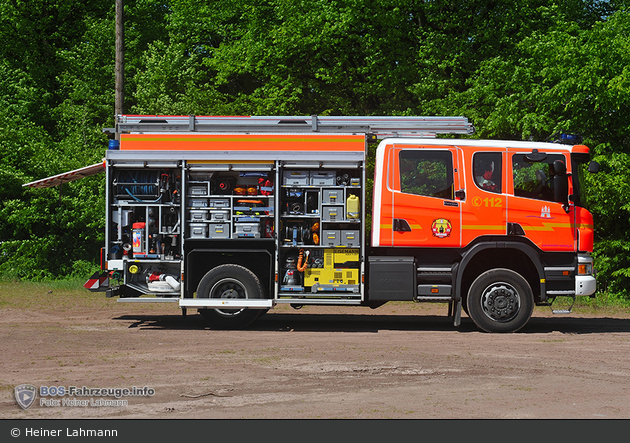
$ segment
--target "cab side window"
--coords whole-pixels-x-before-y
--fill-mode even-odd
[[[548,154],[545,160],[538,162],[531,162],[526,159],[524,154],[515,154],[512,158],[512,162],[514,182],[514,195],[517,196],[548,201],[554,201],[554,193],[553,178],[554,174],[553,163],[556,160],[566,161],[563,155],[555,154]]]
[[[454,199],[453,157],[450,151],[442,150],[402,150],[399,157],[400,171],[400,186],[401,192],[411,194],[441,198],[446,199]]]
[[[489,192],[502,193],[502,153],[498,152],[487,152],[485,153],[475,153],[473,159],[473,175],[477,186],[482,189]]]

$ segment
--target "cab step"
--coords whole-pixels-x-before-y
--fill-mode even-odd
[[[576,300],[575,291],[547,291],[547,295],[551,295],[549,305],[551,310],[553,314],[561,315],[562,314],[569,314],[571,313]],[[559,306],[554,309],[553,304],[557,302],[558,297],[568,298],[571,299],[569,307],[563,306]]]

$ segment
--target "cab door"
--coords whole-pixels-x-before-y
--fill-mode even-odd
[[[411,247],[461,247],[461,202],[455,198],[463,188],[459,165],[462,161],[462,154],[460,149],[450,146],[424,146],[394,145],[391,158],[392,178],[390,185],[392,189],[392,246]]]
[[[462,203],[462,246],[464,247],[483,236],[504,236],[507,231],[507,197],[505,183],[505,148],[479,146],[469,150],[465,154],[465,158],[467,169],[470,173],[466,174],[467,186],[466,201]]]
[[[508,224],[518,231],[512,233],[527,237],[543,251],[575,251],[577,247],[577,239],[575,227],[575,208],[572,204],[564,208],[562,203],[554,202],[554,173],[553,162],[560,159],[569,167],[570,163],[564,153],[537,153],[538,157],[533,160],[530,152],[511,150],[509,156],[512,173],[509,177],[510,181],[509,186],[512,191],[508,199]]]

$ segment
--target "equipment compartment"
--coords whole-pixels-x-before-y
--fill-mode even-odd
[[[320,300],[331,299],[352,303],[361,298],[361,280],[363,255],[361,238],[362,230],[360,211],[362,170],[358,165],[356,169],[315,168],[304,170],[282,170],[283,184],[279,205],[281,209],[279,220],[280,225],[278,266],[280,271],[278,281],[279,298]]]
[[[225,164],[191,164],[188,173],[188,186],[186,207],[189,215],[188,222],[190,224],[188,232],[189,238],[225,239],[264,238],[273,238],[274,205],[275,201],[273,195],[275,178],[272,164],[259,165],[251,164],[251,172],[243,165],[238,165],[238,170],[233,170],[230,165],[228,171]],[[192,226],[192,223],[206,222],[206,233],[203,226]]]
[[[413,300],[416,289],[415,284],[416,279],[415,258],[410,256],[388,256],[384,257],[369,257],[369,273],[370,285],[369,296],[370,300],[379,300],[383,301],[396,300]]]
[[[181,206],[181,170],[177,168],[178,162],[172,162],[173,167],[166,167],[164,163],[159,164],[146,162],[144,169],[132,168],[130,163],[121,162],[116,166],[112,166],[111,173],[113,178],[107,192],[108,216],[108,223],[110,230],[107,234],[107,257],[112,260],[146,259],[151,260],[177,260],[181,258],[181,234],[185,221]]]

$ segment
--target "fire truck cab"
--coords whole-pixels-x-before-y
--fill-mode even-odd
[[[376,263],[370,277],[370,299],[385,298],[398,286],[414,280],[414,301],[449,299],[461,306],[481,329],[494,332],[519,330],[529,319],[535,304],[549,304],[559,297],[591,296],[596,292],[591,255],[593,247],[593,218],[583,206],[580,182],[581,164],[588,161],[588,147],[580,145],[507,141],[436,139],[388,139],[381,142],[376,152],[371,250],[370,259],[378,263],[386,256],[391,266],[379,274]],[[401,279],[385,278],[394,268]],[[379,275],[383,275],[383,285],[378,285]]]

